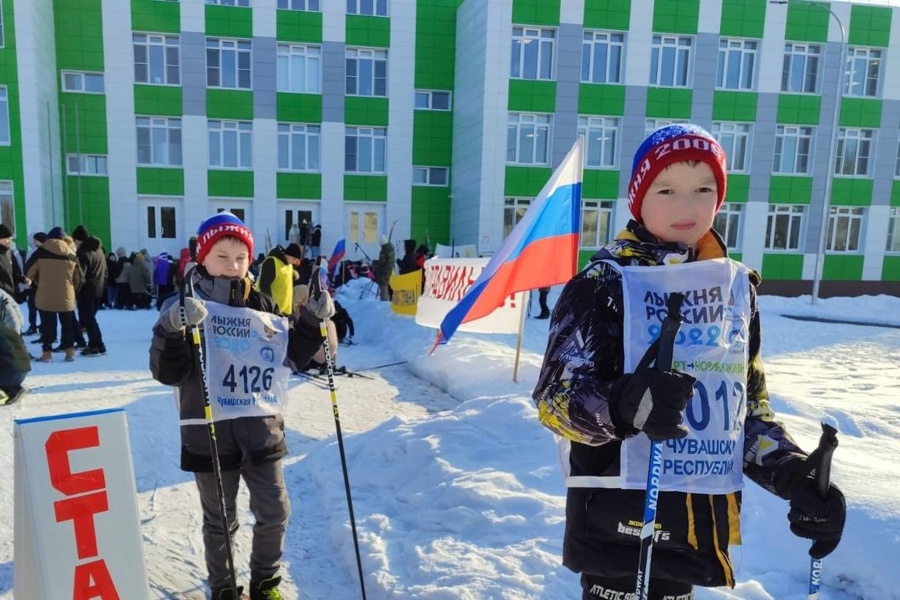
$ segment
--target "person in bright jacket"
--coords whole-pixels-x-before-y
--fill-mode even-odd
[[[548,345],[533,397],[542,423],[562,437],[568,489],[562,563],[580,575],[584,600],[631,597],[635,591],[651,439],[664,444],[649,587],[650,599],[693,599],[693,586],[735,586],[728,545],[740,543],[740,511],[743,476],[790,502],[788,517],[793,533],[814,540],[809,554],[818,559],[833,551],[840,541],[845,518],[845,499],[833,483],[823,499],[816,494],[812,472],[818,465],[818,451],[808,456],[790,437],[771,410],[760,353],[760,323],[756,293],[759,275],[727,257],[726,246],[711,226],[726,193],[725,153],[712,136],[695,125],[672,125],[653,132],[636,151],[629,188],[629,204],[634,219],[564,287],[551,318]],[[685,293],[684,320],[674,346],[673,364],[654,365],[667,299],[674,292]]]
[[[299,245],[292,243],[286,249],[279,245],[271,250],[260,268],[260,273],[255,285],[256,289],[270,295],[275,301],[281,313],[286,316],[291,316],[293,309],[293,288],[300,275],[294,267],[299,267],[303,258],[303,251]]]
[[[272,297],[253,289],[247,274],[252,257],[253,235],[239,218],[228,212],[221,212],[202,222],[197,235],[197,266],[189,271],[180,292],[166,300],[154,327],[150,353],[150,370],[155,380],[176,387],[181,423],[181,468],[194,474],[203,513],[203,535],[208,582],[213,600],[231,600],[235,591],[228,567],[225,536],[205,414],[204,373],[207,379],[211,414],[215,429],[228,524],[228,534],[232,540],[239,526],[236,500],[241,478],[249,489],[249,505],[254,517],[252,548],[250,554],[250,600],[282,600],[279,574],[290,504],[284,481],[282,458],[287,454],[282,408],[287,399],[289,370],[286,366],[289,330],[287,319],[279,315]],[[203,359],[192,345],[191,327],[202,326]]]

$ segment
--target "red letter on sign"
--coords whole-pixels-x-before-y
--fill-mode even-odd
[[[73,592],[73,600],[91,600],[97,598],[101,600],[120,600],[119,596],[108,571],[105,563],[102,559],[88,563],[77,565],[75,569]]]
[[[98,556],[98,553],[94,515],[108,510],[108,501],[106,492],[104,490],[88,495],[70,498],[54,502],[55,514],[57,522],[72,520],[74,529],[78,558],[81,559]]]
[[[98,469],[79,473],[72,473],[68,455],[69,451],[95,447],[99,447],[99,439],[98,426],[82,428],[55,432],[50,435],[45,445],[51,483],[55,489],[68,496],[105,489],[105,477],[102,469]]]

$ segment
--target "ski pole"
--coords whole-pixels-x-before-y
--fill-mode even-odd
[[[325,357],[327,377],[338,444],[351,526],[361,591],[362,599],[366,600],[366,595],[364,583],[364,579],[353,507],[349,477],[340,421],[334,377],[334,368],[331,357],[331,351],[328,338],[327,323],[327,318],[320,320],[320,333],[323,339],[323,346]],[[318,299],[322,291],[322,284],[320,276],[314,276],[311,281],[315,296]],[[321,264],[318,269],[322,269]]]
[[[663,444],[659,441],[650,439],[650,457],[648,467],[647,488],[645,497],[643,522],[640,535],[639,561],[636,580],[636,596],[638,600],[648,600],[651,562],[655,531],[658,498],[659,494],[659,481],[661,473]],[[670,294],[667,303],[667,315],[662,324],[658,344],[658,351],[655,366],[658,371],[671,370],[676,336],[682,321],[681,307],[685,298],[683,294],[676,292]]]
[[[830,476],[832,457],[838,444],[837,429],[825,421],[821,422],[822,432],[817,448],[820,453],[820,461],[816,473],[816,489],[820,497],[825,498],[830,486]],[[820,586],[823,563],[823,559],[811,558],[810,569],[808,600],[817,600]]]
[[[204,359],[201,341],[201,331],[199,325],[191,324],[190,329],[194,359],[201,376],[204,405],[204,414],[206,422],[209,442],[220,512],[222,517],[222,523],[227,561],[228,576],[232,594],[232,600],[240,600],[238,590],[230,532],[221,467],[219,458],[215,424],[212,416],[212,412],[207,374],[204,364]],[[187,323],[184,291],[183,289],[180,298],[180,314],[182,323]],[[192,278],[189,282],[192,298],[194,295]]]

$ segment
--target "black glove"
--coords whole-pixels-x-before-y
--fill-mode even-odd
[[[786,492],[790,500],[790,509],[788,516],[791,532],[800,537],[814,540],[808,554],[815,559],[823,558],[832,552],[838,545],[841,539],[846,517],[846,502],[843,494],[837,486],[831,484],[824,498],[818,495],[816,488],[815,470],[819,462],[818,451],[814,451],[809,457],[788,467],[792,472]]]
[[[695,377],[676,370],[659,371],[648,367],[639,367],[634,373],[624,375],[617,380],[613,389],[610,408],[613,421],[616,426],[616,435],[623,439],[634,435],[641,430],[652,440],[658,441],[685,437],[688,433],[688,429],[683,423],[683,411],[693,398]]]

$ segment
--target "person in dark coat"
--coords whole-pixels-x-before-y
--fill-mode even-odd
[[[310,257],[313,261],[318,262],[321,250],[321,245],[322,229],[320,224],[316,224],[313,229],[310,235]]]
[[[395,263],[395,250],[393,245],[386,236],[382,236],[379,257],[371,263],[374,270],[374,279],[379,287],[379,299],[382,301],[390,301],[391,297],[390,285],[390,278],[394,271]]]
[[[19,307],[13,298],[5,290],[0,290],[0,405],[10,404],[19,400],[27,391],[23,386],[26,375],[31,369],[31,358],[19,333],[23,325],[23,319]]]
[[[19,285],[25,283],[25,278],[22,273],[21,266],[12,253],[17,251],[12,242],[13,232],[6,224],[0,224],[0,289],[5,291],[18,302],[24,301],[26,294],[19,292]]]
[[[416,241],[412,239],[404,240],[404,256],[397,261],[400,276],[401,275],[411,273],[419,268],[416,262]]]
[[[106,349],[99,324],[97,320],[97,313],[107,285],[107,261],[99,238],[88,235],[87,231],[82,227],[84,239],[80,240],[81,234],[77,238],[78,229],[72,234],[77,247],[76,255],[84,275],[84,282],[77,294],[78,317],[81,328],[87,336],[86,346],[81,352],[82,356],[94,357],[106,354]]]

